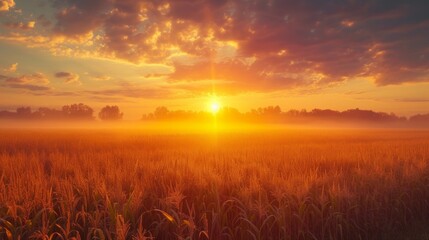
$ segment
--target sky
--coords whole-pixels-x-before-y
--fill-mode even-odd
[[[214,95],[222,106],[234,107],[243,112],[255,108],[278,104],[283,110],[316,108],[340,110],[359,108],[394,113],[405,116],[429,112],[429,0],[374,0],[368,1],[346,0],[154,0],[0,0],[0,109],[9,110],[22,106],[58,108],[71,103],[85,103],[97,110],[106,105],[119,105],[126,119],[136,119],[162,105],[174,110],[206,110]]]

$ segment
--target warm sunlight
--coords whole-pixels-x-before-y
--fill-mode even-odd
[[[219,111],[221,107],[219,102],[215,100],[213,100],[210,104],[210,110],[213,114],[217,114]]]
[[[429,239],[429,83],[429,0],[396,0],[329,1],[235,0],[95,0],[0,0],[0,239],[226,239],[328,239],[332,240]]]

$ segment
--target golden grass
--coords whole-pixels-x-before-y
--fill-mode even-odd
[[[429,239],[428,232],[408,228],[429,222],[429,132],[373,130],[285,130],[254,133],[190,134],[155,135],[129,131],[77,130],[0,130],[0,239],[247,239],[396,239],[412,236],[416,239]]]

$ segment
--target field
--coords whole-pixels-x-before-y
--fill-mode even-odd
[[[4,130],[0,131],[0,239],[348,239],[429,239],[429,194],[429,132],[401,130],[329,130],[303,129],[240,133],[192,133],[162,134],[146,133],[142,130],[61,130],[57,129],[33,130]]]

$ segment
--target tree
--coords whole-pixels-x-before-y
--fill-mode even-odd
[[[169,111],[166,107],[162,106],[158,107],[157,107],[154,112],[154,117],[157,119],[166,119],[169,113]]]
[[[32,112],[30,107],[20,107],[16,109],[16,113],[18,117],[21,117],[26,118],[30,117]]]
[[[57,119],[55,120],[62,119],[63,119],[67,116],[64,116],[63,111],[55,109],[52,109],[44,107],[40,107],[38,111],[36,113],[39,118],[44,119]]]
[[[121,120],[123,116],[123,113],[121,113],[119,107],[117,106],[111,106],[107,105],[101,109],[98,115],[101,120],[108,121],[114,121]]]
[[[418,114],[410,117],[409,122],[414,126],[429,126],[429,113],[427,114]]]
[[[87,105],[83,104],[84,103],[81,103],[77,104],[67,105],[62,107],[62,111],[65,117],[69,119],[73,119],[88,120],[93,119],[93,109]]]

